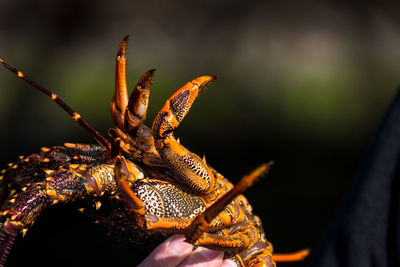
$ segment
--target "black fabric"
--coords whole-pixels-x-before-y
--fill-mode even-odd
[[[372,144],[362,162],[354,183],[350,189],[347,196],[320,243],[314,249],[310,258],[310,267],[358,267],[381,266],[379,267],[400,266],[400,94],[398,94],[387,114]]]

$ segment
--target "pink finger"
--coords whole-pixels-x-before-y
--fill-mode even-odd
[[[233,261],[229,259],[225,259],[227,260],[224,260],[221,266],[222,267],[237,267],[237,264]]]
[[[155,248],[152,252],[143,262],[138,265],[140,267],[152,266],[153,267],[175,267],[191,254],[194,246],[184,241],[186,236],[182,235],[174,235],[165,241]]]
[[[183,261],[179,266],[180,267],[198,267],[202,266],[213,267],[220,267],[223,261],[223,257],[224,253],[220,251],[213,250],[202,247],[198,247],[200,248],[195,249],[190,256]]]

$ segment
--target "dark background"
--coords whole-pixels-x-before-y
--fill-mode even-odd
[[[131,89],[141,74],[152,68],[157,69],[151,95],[148,125],[165,100],[185,82],[201,75],[215,75],[220,78],[202,94],[176,133],[184,145],[200,155],[205,154],[209,163],[232,181],[236,181],[261,163],[271,160],[276,162],[270,174],[248,191],[246,195],[263,222],[266,234],[277,252],[287,252],[315,245],[341,201],[363,155],[400,83],[400,37],[398,15],[399,5],[383,3],[378,6],[372,1],[353,2],[313,1],[198,1],[84,1],[78,0],[62,1],[42,0],[38,1],[0,1],[0,57],[14,65],[35,81],[54,91],[104,134],[111,125],[109,110],[114,84],[114,59],[118,43],[127,33],[131,36],[128,55],[128,82]],[[18,239],[6,266],[39,263],[48,266],[135,266],[135,251],[122,250],[101,228],[68,206],[49,208],[22,240]],[[21,155],[36,153],[40,147],[72,142],[93,143],[92,138],[51,101],[3,68],[0,74],[1,169]],[[280,264],[280,266],[306,266],[304,263]]]

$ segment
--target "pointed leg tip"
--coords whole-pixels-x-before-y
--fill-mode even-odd
[[[149,90],[149,86],[153,83],[153,78],[155,70],[156,69],[151,69],[142,75],[139,80],[137,85],[141,87],[143,91],[144,88],[147,92]],[[132,95],[131,96],[132,98]],[[133,102],[133,99],[132,100]]]
[[[267,163],[265,163],[263,164],[256,169],[255,170],[254,172],[259,174],[257,175],[260,176],[261,176],[267,172],[273,164],[273,162],[271,161]]]
[[[260,174],[260,176],[268,172],[272,166],[273,166],[275,162],[272,160],[268,162],[263,164],[255,170],[257,171],[257,169]]]
[[[309,255],[311,251],[312,250],[308,248],[295,252],[291,253],[287,253],[279,254],[281,253],[275,254],[275,252],[272,256],[275,262],[297,262],[305,260]]]
[[[196,85],[200,87],[201,88],[203,88],[213,81],[217,79],[217,77],[213,76],[201,76],[191,81],[191,83]]]
[[[122,42],[126,42],[124,43],[128,42],[129,38],[130,35],[128,33],[122,40]]]
[[[122,57],[124,57],[126,53],[126,49],[128,40],[129,39],[129,35],[126,35],[122,40],[119,45],[119,47],[118,51],[117,56]]]
[[[265,175],[269,172],[270,168],[273,164],[273,161],[269,161],[271,162],[265,163],[263,164],[254,170],[248,175],[243,178],[242,180],[244,180],[246,184],[246,188],[250,187],[256,180]]]
[[[142,77],[143,78],[144,77],[148,78],[152,78],[154,75],[154,71],[155,73],[156,69],[151,69],[147,71]]]

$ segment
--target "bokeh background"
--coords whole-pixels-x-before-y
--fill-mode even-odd
[[[316,245],[351,182],[361,158],[378,128],[380,122],[400,83],[400,38],[398,12],[400,5],[370,1],[210,1],[87,1],[75,0],[63,1],[42,0],[38,1],[0,1],[0,56],[42,85],[54,91],[104,134],[111,125],[109,106],[114,85],[114,59],[118,43],[126,34],[130,34],[128,58],[128,81],[131,89],[141,74],[152,68],[157,69],[151,95],[148,124],[166,99],[185,82],[201,75],[215,75],[220,78],[203,92],[176,133],[184,145],[200,155],[205,154],[209,163],[234,182],[263,162],[272,160],[276,162],[271,172],[245,194],[263,221],[267,236],[278,252],[288,252]],[[107,237],[103,229],[67,205],[48,209],[23,240],[18,240],[9,258],[8,267],[39,263],[45,266],[136,266],[138,253],[121,249],[115,241]],[[38,152],[41,146],[59,145],[65,142],[93,143],[92,138],[47,98],[3,68],[0,72],[0,157],[1,169],[20,155]],[[285,266],[306,266],[306,262],[280,265]]]

